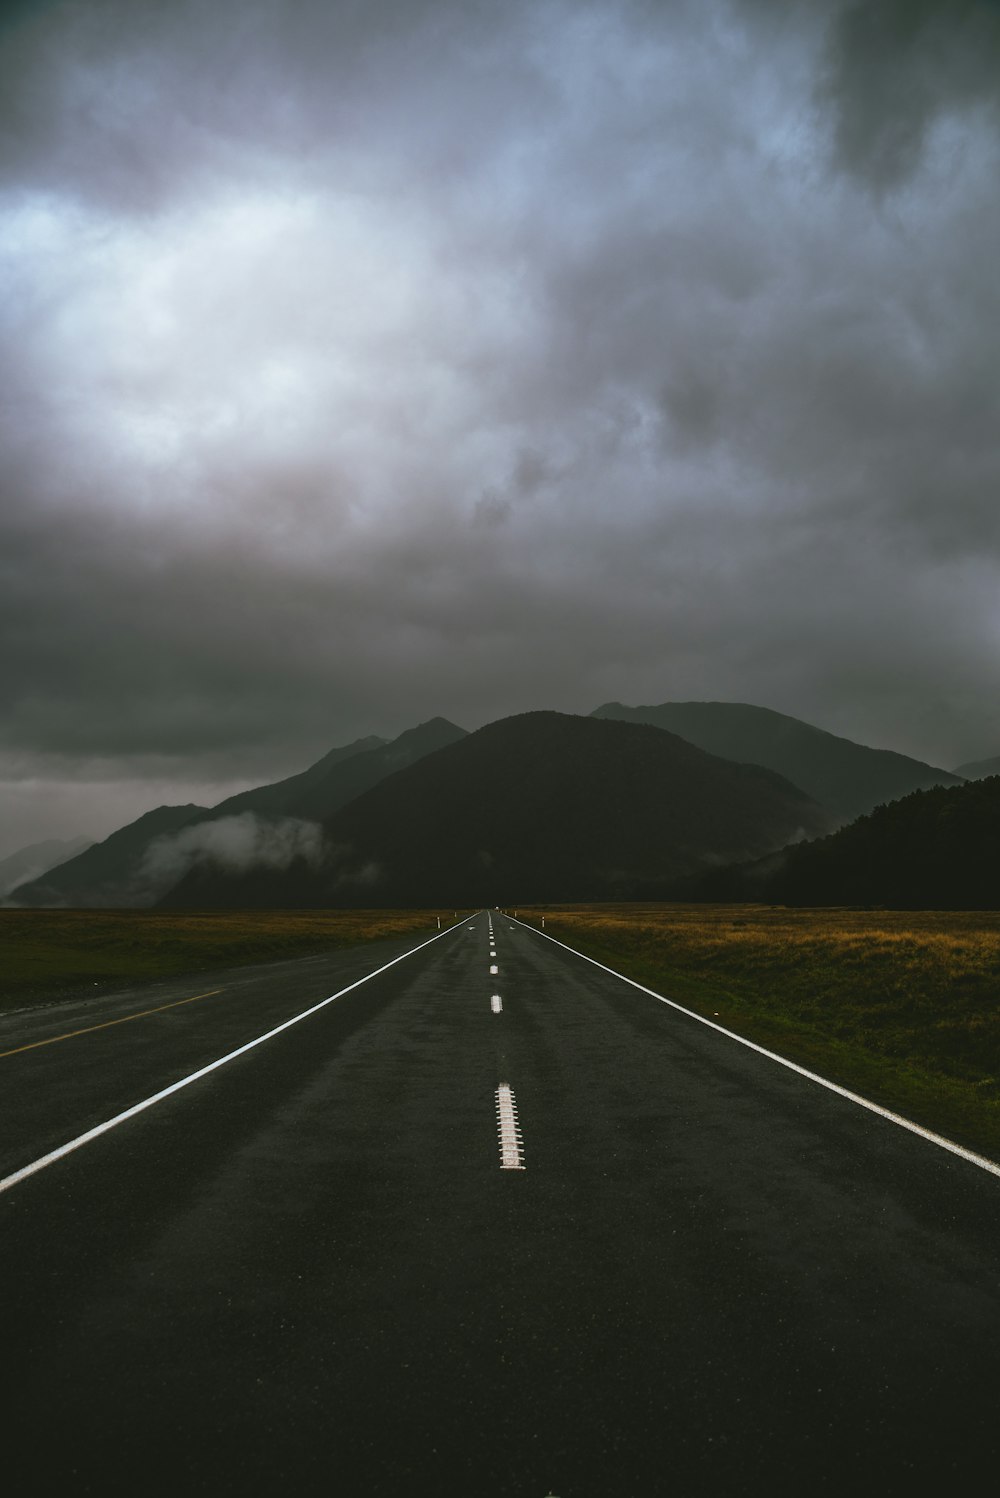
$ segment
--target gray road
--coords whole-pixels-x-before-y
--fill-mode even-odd
[[[995,1393],[1000,1369],[999,1181],[637,992],[531,931],[495,915],[496,958],[483,915],[0,1195],[7,1468],[19,1493],[177,1492],[622,1498],[649,1494],[908,1493],[931,1482],[969,1481],[1000,1455]],[[280,963],[7,1017],[0,1028],[1,1175],[5,1175],[328,996],[417,943],[411,938],[321,959]],[[523,1170],[501,1169],[494,1090],[512,1087],[523,1136]],[[27,1050],[21,1047],[152,1008],[159,1012]]]

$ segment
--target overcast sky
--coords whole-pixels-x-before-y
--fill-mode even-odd
[[[531,707],[585,713],[604,701],[741,700],[771,706],[845,735],[947,765],[1000,753],[1000,8],[995,0],[596,0],[211,0],[9,0],[0,11],[0,580],[0,855],[41,836],[102,835],[159,801],[216,801],[233,788],[298,770],[332,745],[443,714],[468,728]]]

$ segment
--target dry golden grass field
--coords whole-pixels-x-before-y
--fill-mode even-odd
[[[537,924],[544,913],[547,932],[736,1032],[995,1159],[1000,1159],[1000,912],[913,912],[737,906],[623,904],[519,909],[520,917]]]

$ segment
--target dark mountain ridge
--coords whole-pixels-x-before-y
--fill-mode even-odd
[[[201,835],[209,848],[219,823],[234,817],[258,818],[267,823],[284,817],[318,822],[389,774],[464,736],[465,730],[436,717],[388,742],[372,736],[334,749],[303,773],[229,797],[212,809],[194,805],[158,808],[115,832],[109,838],[31,882],[17,886],[8,896],[9,903],[26,906],[95,908],[148,906],[154,903],[168,887],[162,880],[177,878],[171,862],[158,856],[163,838],[185,832],[188,856],[197,861]]]
[[[960,766],[955,771],[956,775],[962,776],[967,780],[978,780],[1000,774],[1000,755],[985,760],[967,763]]]
[[[801,791],[770,770],[731,762],[705,753],[677,736],[649,726],[536,711],[500,720],[392,775],[325,821],[328,855],[320,869],[299,860],[282,875],[262,870],[235,877],[204,866],[191,872],[162,902],[170,906],[459,905],[521,901],[659,898],[667,894],[676,879],[708,863],[728,861],[828,829],[831,819]]]
[[[825,838],[799,844],[744,867],[720,870],[692,883],[687,896],[711,900],[750,900],[801,906],[857,905],[904,909],[996,909],[1000,904],[1000,775],[958,786],[921,789],[898,801],[883,806]]]
[[[961,777],[889,750],[874,749],[840,737],[773,710],[748,704],[719,702],[681,702],[631,708],[615,702],[598,707],[592,716],[648,723],[677,734],[706,751],[739,762],[763,765],[786,777],[843,822],[873,810],[875,806],[929,786],[961,784]]]
[[[212,817],[232,815],[248,810],[264,815],[297,815],[296,806],[310,797],[322,794],[322,788],[337,778],[334,772],[342,769],[345,762],[384,747],[388,741],[373,735],[331,750],[318,761],[303,771],[274,783],[266,784],[231,796],[212,808]]]
[[[388,776],[424,758],[467,737],[467,731],[439,716],[402,733],[393,740],[365,754],[355,756],[348,762],[338,767],[336,773],[310,787],[296,799],[292,814],[306,819],[322,821]]]

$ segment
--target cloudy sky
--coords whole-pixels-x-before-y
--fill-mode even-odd
[[[0,580],[0,855],[40,836],[102,835],[159,801],[217,800],[232,789],[299,769],[332,745],[442,714],[470,728],[517,710],[693,699],[750,700],[946,766],[1000,752],[1000,5],[989,0],[300,0],[7,0],[0,11]]]

